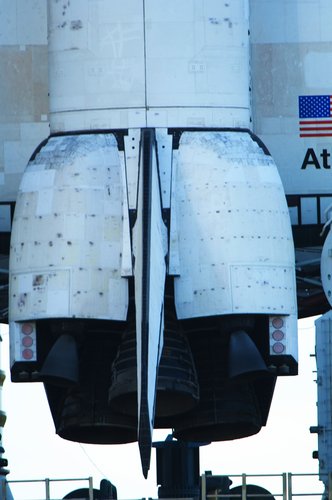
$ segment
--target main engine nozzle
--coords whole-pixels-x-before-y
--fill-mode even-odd
[[[158,372],[155,418],[166,417],[183,413],[195,407],[199,398],[199,391],[196,372],[188,342],[184,336],[175,331],[169,332],[165,331],[164,344]],[[112,383],[109,393],[110,406],[120,412],[129,415],[137,415],[137,390],[136,367],[136,347],[135,332],[129,332],[124,336],[112,368]]]

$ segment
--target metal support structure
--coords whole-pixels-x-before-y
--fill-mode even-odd
[[[282,494],[283,500],[287,500],[287,475],[288,474],[284,473],[282,475],[283,492]]]
[[[246,477],[246,473],[242,474],[242,500],[246,500],[247,496],[247,490],[246,485],[247,487]]]
[[[94,500],[93,489],[93,478],[91,477],[88,478],[89,482],[89,500]]]
[[[49,478],[45,478],[45,486],[46,496],[46,500],[50,500],[51,496],[50,498],[50,480]]]
[[[291,500],[292,498],[292,473],[288,473],[288,500]]]
[[[233,500],[252,500],[253,495],[249,490],[249,486],[253,483],[258,485],[267,479],[271,480],[273,484],[271,488],[271,495],[277,499],[288,500],[295,498],[300,500],[305,497],[315,498],[318,500],[332,500],[332,472],[329,472],[327,488],[324,494],[323,487],[321,483],[321,489],[310,489],[310,491],[303,492],[303,481],[300,485],[302,492],[298,490],[296,479],[312,476],[318,480],[318,474],[294,473],[284,473],[277,474],[237,474],[233,475],[226,474],[227,478],[240,485],[241,491],[238,486],[232,487],[228,493],[222,493],[218,488],[212,493],[208,493],[207,490],[207,474],[203,473],[200,477],[201,478],[200,489],[200,500],[222,500],[226,499]],[[68,478],[25,480],[15,480],[9,481],[10,486],[16,483],[33,483],[48,482],[49,491],[44,497],[37,500],[50,500],[54,498],[51,494],[51,483],[55,482],[88,481],[88,487],[85,491],[89,492],[89,500],[94,500],[93,487],[93,477],[86,477],[84,478]],[[0,483],[0,500],[13,500],[13,496],[9,494],[8,490],[3,493],[4,486]],[[260,497],[264,500],[271,497],[263,492],[259,494],[255,494],[255,498]],[[224,475],[220,476],[212,476],[213,478],[224,477]],[[275,487],[277,480],[279,485]],[[209,473],[208,477],[212,477]]]
[[[216,489],[213,493],[208,493],[206,473],[201,475],[201,500],[221,500],[225,499],[244,500],[249,500],[260,497],[264,500],[264,498],[273,498],[285,500],[292,500],[293,497],[299,499],[306,497],[328,500],[332,500],[332,471],[329,475],[328,489],[324,493],[323,490],[312,490],[303,492],[303,482],[302,481],[297,485],[296,479],[314,477],[318,478],[318,474],[304,473],[289,473],[285,472],[280,474],[264,474],[254,475],[250,474],[226,475],[232,480],[236,479],[237,485],[240,481],[240,486],[235,486],[226,493]],[[259,483],[268,478],[273,483],[271,493],[263,487],[260,493],[252,493],[253,482],[259,489]],[[280,486],[276,490],[275,481],[281,479]],[[302,491],[299,491],[298,485],[300,487]]]
[[[205,500],[206,498],[206,475],[204,472],[201,476],[201,500]]]
[[[0,489],[0,500],[12,500],[12,496],[7,482],[6,477],[9,472],[7,468],[8,462],[6,458],[4,458],[4,453],[5,451],[2,445],[2,439],[3,429],[5,425],[6,421],[6,414],[3,410],[2,405],[2,390],[3,384],[5,380],[5,372],[0,367]],[[0,347],[1,345],[2,339],[0,335]]]
[[[9,489],[9,485],[29,483],[45,483],[45,495],[41,500],[51,500],[55,497],[51,493],[51,483],[59,482],[63,483],[87,481],[88,483],[87,487],[85,487],[85,491],[88,491],[89,495],[89,500],[94,500],[93,481],[93,477],[89,477],[79,478],[58,478],[54,479],[50,478],[38,479],[16,480],[12,480],[4,483],[6,488],[6,496],[0,496],[0,500],[14,500],[14,499]],[[2,493],[1,486],[2,486],[0,481],[0,493]],[[15,491],[12,492],[15,494]]]

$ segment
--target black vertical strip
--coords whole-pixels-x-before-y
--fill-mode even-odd
[[[143,367],[147,367],[148,355],[148,343],[149,311],[149,298],[150,292],[149,288],[150,266],[150,249],[151,227],[151,207],[152,175],[152,141],[153,131],[150,129],[146,129],[142,131],[142,144],[143,149],[142,153],[143,161],[143,186],[142,231],[143,256],[142,271],[142,351],[142,357]],[[147,376],[146,378],[146,390],[147,392]],[[148,392],[144,393],[146,397]]]
[[[322,224],[321,219],[321,200],[320,196],[318,196],[316,197],[317,207],[317,224]]]
[[[143,180],[142,227],[142,256],[143,260],[142,265],[142,314],[141,337],[141,392],[139,426],[139,445],[143,474],[146,479],[149,470],[152,442],[148,401],[148,379],[149,375],[148,368],[149,330],[149,316],[150,276],[151,220],[152,166],[154,133],[153,129],[144,129],[142,132],[142,156]]]
[[[301,225],[302,225],[302,210],[301,197],[299,197],[298,212],[298,224]]]

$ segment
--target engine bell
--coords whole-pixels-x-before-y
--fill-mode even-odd
[[[246,380],[241,381],[230,379],[229,375],[228,350],[230,334],[230,330],[234,330],[234,324],[243,324],[248,320],[241,318],[222,318],[214,317],[197,319],[186,324],[186,331],[192,351],[197,371],[200,390],[200,402],[196,408],[184,415],[178,417],[174,423],[174,435],[178,440],[199,441],[218,441],[229,440],[246,437],[257,433],[261,429],[262,423],[261,411],[254,385]]]
[[[180,440],[191,441],[220,441],[231,440],[250,436],[259,432],[261,428],[262,424],[259,406],[252,386],[249,382],[237,383],[229,381],[217,386],[213,384],[212,380],[207,380],[201,389],[201,396],[199,406],[192,411],[178,419],[174,426],[174,437]]]
[[[68,440],[92,444],[117,444],[133,442],[137,440],[137,419],[126,415],[122,415],[108,408],[107,397],[107,391],[98,390],[95,384],[91,384],[79,389],[77,388],[68,391],[65,397],[57,429],[57,434],[61,437]]]
[[[99,324],[95,322],[86,322],[84,333],[80,338],[79,350],[80,354],[79,363],[79,383],[71,387],[59,387],[46,383],[45,387],[57,434],[64,439],[93,444],[116,444],[132,442],[137,440],[137,418],[126,415],[121,415],[115,410],[110,408],[108,402],[108,391],[111,375],[110,365],[115,356],[121,336],[120,332],[116,331],[116,325],[108,322],[104,324]],[[114,327],[110,336],[109,332],[110,326]]]
[[[165,328],[163,349],[159,367],[157,385],[156,408],[155,416],[157,425],[159,417],[167,417],[183,413],[190,410],[198,403],[199,391],[196,372],[189,344],[185,337],[175,329]],[[109,391],[109,398],[110,406],[120,412],[130,415],[137,415],[136,347],[135,332],[131,331],[124,335],[112,368],[112,384]]]

